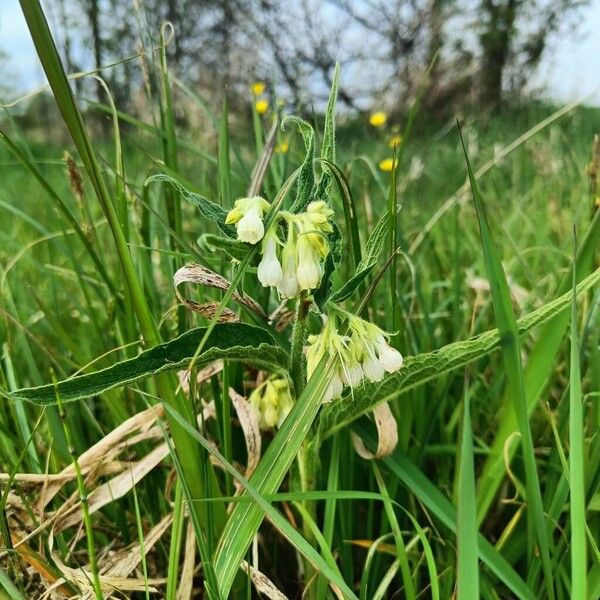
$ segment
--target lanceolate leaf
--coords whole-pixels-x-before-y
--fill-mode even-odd
[[[111,389],[138,381],[160,372],[182,368],[188,365],[205,333],[207,328],[196,328],[167,343],[161,344],[143,352],[134,358],[120,362],[102,370],[58,382],[58,392],[63,402],[73,401],[99,394]],[[286,370],[289,358],[286,353],[264,329],[241,323],[215,325],[206,342],[203,351],[195,362],[195,367],[200,367],[216,360],[225,358],[232,360],[248,362],[260,368],[271,370]],[[10,399],[20,399],[39,404],[55,404],[57,391],[52,384],[31,388],[25,388],[12,392],[0,391],[2,395]]]
[[[309,123],[295,116],[288,116],[283,121],[281,126],[283,130],[289,122],[296,125],[302,134],[306,153],[298,178],[296,190],[296,197],[290,211],[296,213],[303,211],[311,200],[314,184],[314,160],[315,156],[314,129]]]
[[[225,251],[229,256],[239,261],[243,260],[247,255],[250,249],[250,245],[239,240],[207,233],[200,236],[197,243],[201,250],[205,250],[211,252],[217,249]]]
[[[361,283],[369,274],[375,265],[384,245],[387,230],[388,220],[388,213],[386,212],[377,224],[367,242],[365,254],[358,265],[354,276],[341,288],[330,297],[333,302],[340,302],[351,296]]]
[[[185,200],[197,207],[200,213],[205,219],[215,223],[224,233],[230,237],[236,237],[236,232],[233,226],[225,224],[225,221],[228,211],[212,201],[197,193],[188,190],[175,178],[163,173],[158,173],[147,178],[144,184],[146,186],[152,183],[159,182],[169,184],[177,190]]]
[[[399,371],[378,383],[364,385],[354,391],[353,395],[347,394],[343,399],[326,405],[321,413],[320,424],[321,437],[324,438],[347,426],[354,420],[370,411],[378,403],[391,401],[407,391],[450,371],[464,366],[488,354],[500,346],[500,335],[498,330],[491,330],[465,341],[455,342],[435,351],[406,358],[404,365]],[[545,322],[568,309],[571,301],[571,294],[567,293],[523,317],[516,322],[521,336],[532,328]],[[600,282],[600,267],[577,286],[577,294],[580,295]]]
[[[325,116],[323,139],[320,158],[330,162],[335,162],[335,113],[339,80],[339,64],[336,64]],[[331,174],[325,161],[323,164],[323,173],[318,185],[316,195],[317,199],[323,199],[328,195],[331,182]]]

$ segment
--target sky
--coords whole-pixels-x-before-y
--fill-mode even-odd
[[[592,0],[583,13],[582,26],[574,33],[565,32],[561,40],[555,40],[551,52],[547,53],[534,80],[535,87],[542,86],[547,90],[545,96],[560,102],[567,102],[589,96],[587,103],[600,106],[600,33],[600,0]],[[21,94],[39,87],[44,83],[44,77],[20,8],[18,0],[0,0],[0,47],[9,57],[11,79],[18,87]]]

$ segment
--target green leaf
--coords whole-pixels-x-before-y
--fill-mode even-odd
[[[570,542],[571,566],[571,598],[587,598],[587,560],[586,523],[585,447],[585,439],[582,394],[579,339],[577,324],[577,309],[575,289],[576,283],[575,270],[572,274],[573,291],[572,295],[569,399],[569,477],[571,538]]]
[[[171,407],[165,404],[166,411],[170,414],[186,429],[190,436],[202,445],[223,467],[245,490],[244,495],[250,497],[254,503],[250,507],[269,515],[270,520],[293,545],[332,582],[342,591],[347,598],[357,600],[355,595],[342,578],[332,556],[328,560],[324,559],[283,515],[271,505],[258,488],[253,485],[253,477],[249,480],[242,476],[236,468],[200,433],[186,422],[184,418]],[[221,597],[226,598],[229,593],[229,587],[225,581],[221,571],[215,567],[215,571],[221,576],[219,580]],[[241,558],[235,567],[234,575],[240,565]]]
[[[189,191],[178,179],[164,173],[158,173],[147,178],[143,185],[146,186],[156,182],[169,184],[173,187],[180,193],[182,198],[197,207],[202,217],[211,222],[214,222],[228,237],[236,237],[236,232],[234,227],[225,223],[228,211],[212,201],[197,193]]]
[[[10,399],[20,399],[39,404],[55,404],[57,390],[64,402],[90,397],[118,387],[138,381],[161,372],[184,368],[189,364],[207,329],[203,327],[191,330],[169,342],[158,345],[141,353],[134,358],[122,361],[102,370],[61,381],[57,384],[57,388],[52,384],[31,388],[25,388],[12,392],[0,391],[3,396]],[[243,323],[215,324],[205,343],[203,350],[195,362],[195,367],[201,367],[221,358],[232,360],[248,362],[262,369],[283,371],[287,369],[288,358],[286,353],[264,329]]]
[[[438,519],[454,533],[457,528],[457,511],[451,501],[438,490],[435,486],[409,458],[398,450],[391,455],[382,459],[384,463],[393,474],[400,479],[403,483],[425,506]],[[483,536],[478,535],[478,552],[481,559],[499,579],[506,586],[521,600],[535,600],[536,596],[527,586],[506,560]],[[375,446],[376,442],[371,432],[365,427],[357,423],[354,428],[361,438],[370,446]]]
[[[288,123],[296,125],[300,131],[302,135],[306,151],[305,158],[301,166],[296,187],[296,197],[294,202],[290,209],[291,213],[298,213],[304,210],[311,200],[315,180],[314,173],[315,145],[314,140],[315,136],[313,127],[309,123],[298,117],[290,115],[283,120],[280,129],[284,130]]]
[[[209,233],[201,235],[198,239],[198,245],[201,250],[205,250],[212,252],[216,249],[222,250],[236,260],[241,261],[246,257],[252,245],[230,237],[224,237]]]
[[[397,372],[376,383],[366,383],[338,401],[325,405],[321,414],[319,428],[323,439],[348,426],[351,422],[370,411],[380,402],[390,402],[409,390],[436,378],[443,374],[466,365],[490,353],[499,347],[501,338],[498,330],[491,330],[467,340],[449,344],[440,349],[419,355],[406,357],[403,367]],[[567,293],[523,317],[517,322],[520,335],[566,311],[570,307],[571,293]],[[579,295],[590,289],[600,281],[600,268],[577,285],[577,294]]]
[[[469,388],[465,384],[465,390],[461,448],[458,478],[459,482],[458,486],[457,561],[457,600],[469,600],[480,597],[479,586],[478,541],[478,532],[476,518],[476,498],[474,468],[473,441],[473,434],[471,422]]]
[[[335,142],[335,114],[340,72],[339,64],[336,63],[333,79],[326,110],[323,137],[320,158],[324,161],[335,162],[336,149]],[[329,195],[331,180],[331,173],[329,168],[327,162],[323,162],[323,172],[317,188],[315,196],[318,199],[326,199]]]
[[[368,240],[364,255],[357,267],[355,275],[341,288],[331,296],[331,301],[336,302],[340,302],[351,296],[373,269],[384,246],[385,239],[389,217],[388,212],[386,212],[375,227]]]
[[[532,412],[542,392],[553,374],[555,367],[555,359],[569,322],[569,313],[561,310],[539,332],[538,340],[529,353],[525,373],[525,378],[528,412]],[[516,428],[515,414],[510,409],[511,398],[508,390],[506,390],[499,413],[501,417],[494,440],[490,445],[489,455],[480,473],[478,483],[478,522],[482,523],[497,494],[499,488],[505,477],[505,451],[506,441]],[[573,270],[576,274],[576,278],[579,282],[593,267],[594,256],[600,243],[600,210],[596,210],[594,217],[578,249],[576,260],[559,286],[559,293],[566,294],[571,287]],[[508,451],[510,456],[515,452],[517,445],[512,445]]]
[[[276,435],[269,445],[259,464],[248,482],[260,495],[267,496],[276,492],[297,454],[310,429],[318,411],[331,374],[331,365],[326,365],[323,360],[315,371]],[[219,542],[214,561],[215,570],[219,575],[221,596],[227,597],[240,564],[265,515],[265,511],[261,507],[254,504],[238,503],[234,508]]]
[[[495,317],[502,342],[501,348],[507,380],[507,385],[511,398],[520,436],[526,480],[528,516],[532,519],[536,535],[544,573],[545,585],[549,598],[553,600],[555,596],[547,526],[543,506],[534,450],[533,439],[529,423],[524,375],[521,357],[521,347],[517,322],[512,306],[511,294],[498,251],[493,241],[483,203],[470,163],[462,135],[460,133],[470,183],[478,220],[486,270],[490,286]]]

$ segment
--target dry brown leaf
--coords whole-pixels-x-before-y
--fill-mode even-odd
[[[132,464],[124,471],[107,482],[94,489],[88,496],[88,504],[90,515],[107,504],[123,496],[165,458],[170,452],[168,444],[164,443],[155,448],[148,454],[138,461]],[[62,513],[59,521],[56,526],[56,531],[59,532],[80,522],[83,517],[79,501],[75,506],[70,507],[67,514]]]
[[[182,296],[179,291],[179,285],[186,283],[191,283],[219,289],[225,291],[229,289],[231,284],[226,278],[201,265],[195,263],[191,263],[182,267],[174,274],[173,279],[176,294],[179,300],[191,310],[195,310],[200,304]],[[234,291],[232,296],[235,301],[243,305],[263,318],[266,318],[265,313],[257,302],[247,295],[243,295]]]
[[[368,450],[363,441],[358,435],[352,432],[352,442],[357,453],[366,460],[379,459],[390,455],[396,447],[398,440],[398,434],[396,421],[392,413],[388,403],[380,403],[373,409],[373,413],[378,433],[378,444],[375,454]]]
[[[193,584],[195,564],[196,554],[196,542],[192,520],[188,519],[184,552],[184,560],[181,572],[176,596],[177,600],[191,600],[193,592]]]
[[[284,594],[261,572],[250,565],[246,561],[242,561],[241,566],[242,570],[250,576],[251,580],[258,592],[271,600],[288,600],[288,597]]]
[[[260,461],[261,449],[261,438],[257,414],[254,408],[244,397],[239,394],[232,388],[229,388],[229,395],[235,408],[237,414],[243,431],[246,444],[248,458],[244,477],[249,478],[254,471]]]
[[[223,361],[216,361],[198,371],[195,384],[200,385],[215,375],[221,372],[223,368]],[[185,394],[189,394],[190,390],[189,381],[190,377],[190,373],[189,369],[179,370],[177,373],[181,387]]]

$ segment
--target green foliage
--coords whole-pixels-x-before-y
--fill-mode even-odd
[[[535,106],[464,126],[470,159],[481,166],[476,184],[469,164],[475,206],[465,202],[464,159],[456,133],[417,113],[425,83],[400,133],[404,138],[393,178],[377,170],[379,161],[390,156],[396,115],[385,129],[370,129],[364,116],[336,124],[335,111],[340,72],[336,69],[325,113],[309,122],[279,114],[254,115],[251,125],[227,103],[217,119],[204,99],[171,76],[165,48],[145,55],[150,74],[148,100],[158,120],[152,125],[112,104],[95,105],[128,133],[112,129],[110,144],[91,135],[68,84],[38,2],[22,3],[55,97],[78,154],[65,177],[61,148],[37,143],[9,119],[2,136],[0,208],[9,226],[0,229],[0,388],[7,399],[0,414],[1,469],[9,475],[4,488],[0,536],[8,551],[0,564],[0,587],[13,599],[45,594],[34,569],[58,579],[60,573],[48,554],[26,554],[47,546],[49,529],[36,527],[62,511],[65,498],[85,498],[67,517],[90,505],[85,520],[54,535],[53,556],[71,565],[92,565],[88,582],[105,577],[107,550],[139,556],[140,594],[154,587],[174,599],[187,580],[194,596],[248,598],[250,585],[242,572],[256,538],[261,573],[289,597],[313,599],[407,597],[548,599],[599,595],[597,486],[600,479],[598,314],[600,270],[593,268],[600,238],[600,217],[583,175],[589,160],[590,132],[600,127],[600,112],[585,109],[548,116],[548,108]],[[259,285],[255,271],[263,248],[241,242],[225,218],[233,200],[250,189],[272,201],[263,223],[268,232],[285,208],[300,213],[313,200],[324,200],[335,211],[321,286],[294,303]],[[330,301],[396,333],[393,345],[405,355],[403,368],[375,383],[364,382],[330,404],[321,405],[333,373],[325,362],[306,383],[303,348],[309,334],[319,332]],[[259,432],[255,410],[247,400],[267,378],[292,380],[293,409],[279,426]],[[202,286],[185,296],[209,309],[201,318],[177,304],[172,275],[190,255],[232,284],[224,288]],[[366,462],[353,451],[357,434],[369,450],[378,447],[370,412],[385,401],[397,425],[398,446],[391,454]],[[206,135],[178,123],[180,95],[172,92],[176,84],[215,128]],[[70,473],[82,464],[81,477],[64,480],[44,510],[37,499],[59,481],[44,474]],[[191,367],[203,375],[184,394],[172,371]],[[584,233],[575,260],[571,261],[571,221]],[[111,446],[111,439],[142,417],[144,423]],[[67,594],[83,594],[84,579],[69,581]],[[165,420],[146,408],[158,399],[165,405]],[[98,442],[103,454],[90,466],[87,451]],[[24,530],[33,537],[16,545],[9,534]],[[250,311],[233,296],[257,299]],[[83,525],[94,534],[84,542],[77,535]],[[570,351],[564,337],[571,317]],[[203,369],[222,359],[223,369]],[[240,321],[218,324],[219,315]],[[57,391],[65,412],[56,411]],[[387,435],[376,414],[379,435]]]
[[[97,395],[117,387],[134,383],[162,372],[182,369],[188,366],[194,356],[200,342],[207,332],[207,328],[197,328],[189,331],[171,341],[164,343],[142,352],[134,358],[119,362],[102,370],[58,382],[56,386],[52,384],[9,392],[2,392],[9,398],[23,400],[40,404],[50,404],[56,402],[56,390],[60,395],[64,403]],[[287,369],[288,355],[264,329],[242,323],[215,325],[207,337],[203,350],[197,357],[194,364],[199,368],[220,359],[248,362],[259,368],[274,371]]]

